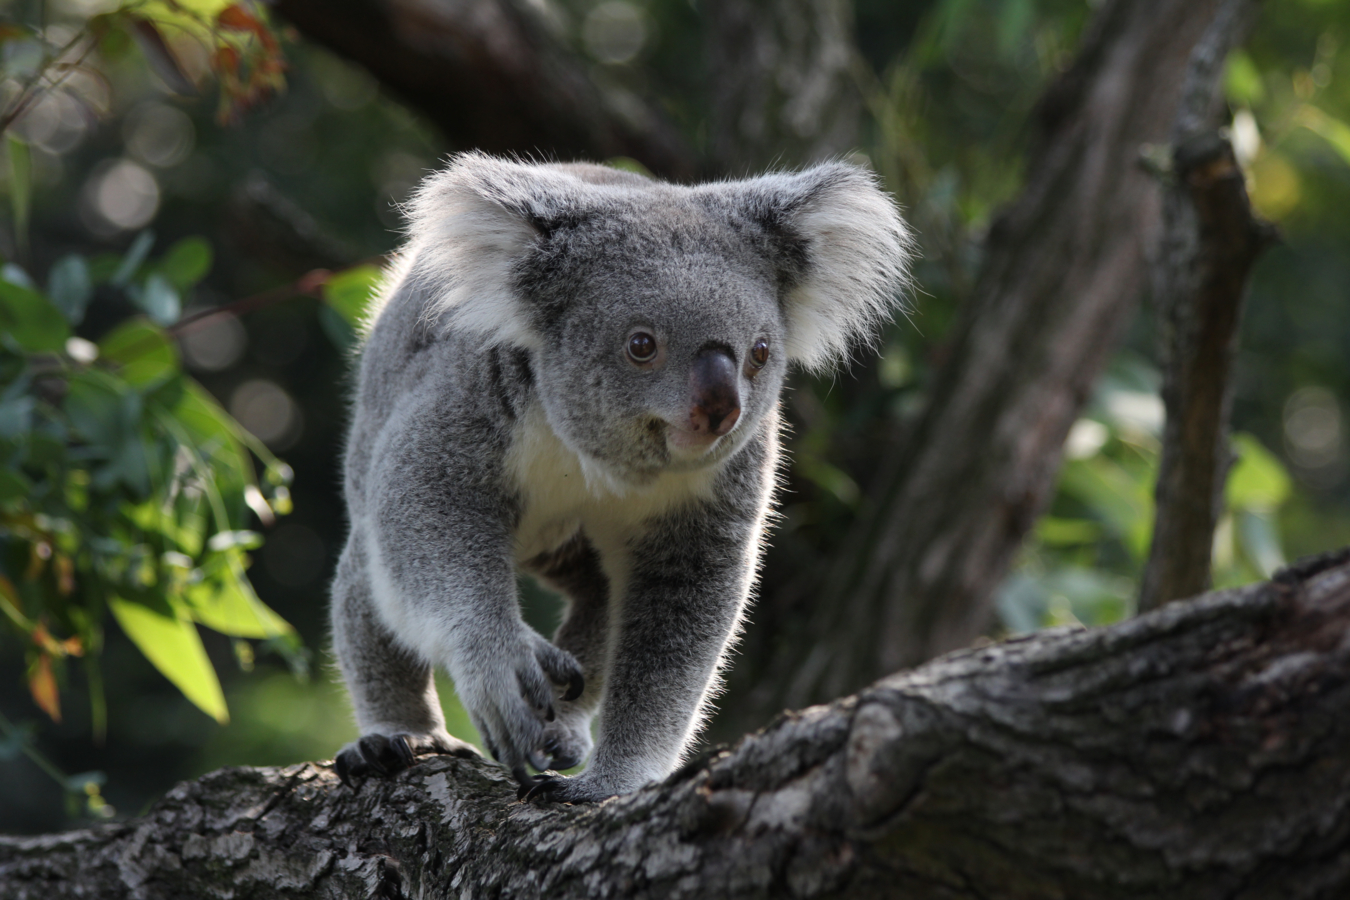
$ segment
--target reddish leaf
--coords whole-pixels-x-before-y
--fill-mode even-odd
[[[145,19],[133,17],[130,32],[135,39],[151,68],[165,83],[169,88],[180,95],[193,96],[197,94],[196,87],[183,69],[175,54],[153,23]]]
[[[231,30],[251,32],[261,37],[266,32],[266,28],[253,14],[236,4],[225,8],[217,15],[217,22],[220,27]]]
[[[31,667],[28,678],[29,688],[35,703],[55,722],[61,721],[58,689],[49,654],[42,653],[38,657],[35,664]]]
[[[216,49],[212,57],[212,67],[218,74],[238,76],[240,62],[240,55],[233,47],[222,45]]]

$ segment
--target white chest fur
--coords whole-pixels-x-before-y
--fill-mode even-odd
[[[520,562],[558,547],[582,528],[592,539],[623,544],[626,536],[640,531],[643,522],[668,510],[711,495],[716,467],[690,472],[664,473],[647,485],[627,487],[600,473],[596,462],[586,463],[565,445],[550,426],[541,407],[536,405],[522,420],[514,435],[507,460],[507,471],[522,499],[522,514],[515,533],[515,557]]]

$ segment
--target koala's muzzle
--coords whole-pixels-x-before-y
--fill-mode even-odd
[[[740,415],[738,383],[738,369],[735,362],[726,351],[719,349],[705,349],[698,354],[690,371],[691,406],[690,411],[690,428],[694,433],[716,436],[725,435],[733,428]]]

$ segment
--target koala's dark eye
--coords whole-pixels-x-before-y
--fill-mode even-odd
[[[769,345],[767,339],[761,338],[755,341],[750,351],[750,361],[752,366],[757,369],[762,367],[767,363],[769,356]]]
[[[632,334],[628,339],[627,354],[634,363],[644,364],[650,362],[656,357],[658,350],[657,342],[654,336],[646,332],[639,331]]]

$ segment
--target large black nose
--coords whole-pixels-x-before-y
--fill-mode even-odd
[[[730,354],[720,349],[708,349],[698,353],[690,372],[691,403],[689,416],[691,430],[697,433],[721,436],[729,432],[735,424],[740,414],[737,367]]]

